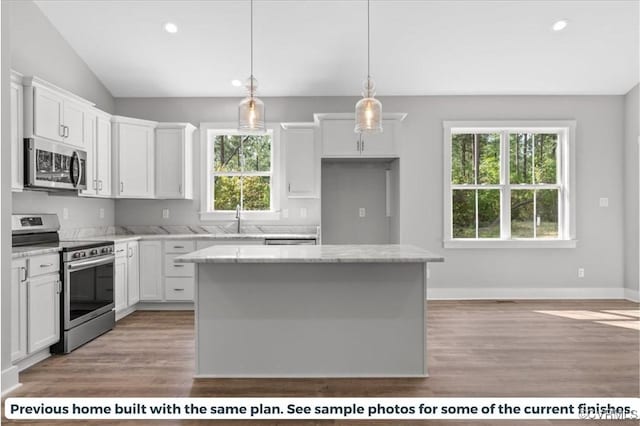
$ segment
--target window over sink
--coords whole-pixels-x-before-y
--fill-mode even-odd
[[[264,219],[277,218],[277,183],[278,177],[277,132],[273,127],[262,133],[243,133],[233,129],[218,128],[214,125],[203,124],[201,127],[203,148],[202,199],[201,220],[234,219],[237,206],[246,218]]]
[[[444,246],[450,248],[534,247],[575,247],[575,198],[573,158],[573,140],[575,132],[575,121],[532,121],[512,122],[444,122],[445,182],[444,215],[445,219]]]

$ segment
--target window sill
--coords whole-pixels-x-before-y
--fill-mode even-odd
[[[280,219],[280,213],[279,209],[274,211],[241,211],[241,221],[274,221]],[[235,211],[229,212],[199,212],[201,222],[202,221],[233,221],[237,220]]]
[[[445,240],[443,243],[444,248],[463,249],[518,249],[522,248],[527,249],[533,248],[538,249],[571,249],[577,247],[577,240],[517,240],[486,240],[464,239],[457,239],[453,240]]]

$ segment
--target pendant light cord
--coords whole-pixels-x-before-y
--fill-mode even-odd
[[[251,96],[252,98],[254,93],[253,76],[253,0],[251,0],[250,5],[251,14],[250,21],[250,51],[251,55],[250,60],[250,82],[251,92]]]
[[[367,58],[368,62],[367,69],[367,77],[369,80],[370,76],[370,0],[367,0],[367,45],[368,43],[367,52]]]

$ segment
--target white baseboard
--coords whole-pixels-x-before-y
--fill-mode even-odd
[[[134,312],[135,312],[136,308],[135,306],[131,306],[116,312],[115,316],[115,320],[118,321],[123,318]]]
[[[11,366],[1,372],[1,384],[2,382],[1,396],[4,397],[9,393],[21,386],[19,382],[18,368],[15,366]]]
[[[640,303],[640,291],[626,288],[624,290],[624,298],[631,301],[638,303]]]
[[[472,300],[495,299],[621,299],[628,298],[622,288],[427,288],[427,300]]]
[[[16,363],[15,365],[18,369],[18,371],[22,371],[50,357],[51,355],[49,346],[35,353],[29,355]]]
[[[173,311],[188,310],[194,310],[194,302],[176,302],[172,303],[162,302],[141,302],[136,305],[136,310],[169,310]]]

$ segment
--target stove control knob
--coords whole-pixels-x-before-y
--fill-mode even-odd
[[[86,252],[81,252],[81,256],[79,257],[84,257],[82,258],[86,257]]]
[[[107,253],[109,252],[109,248],[107,247],[101,249],[101,253]]]
[[[75,252],[77,253],[73,253],[72,258],[80,258],[81,254],[80,252]]]
[[[98,250],[97,249],[93,249],[90,251],[90,255],[96,255],[98,254]]]

